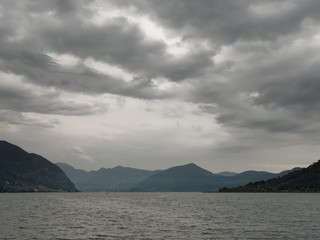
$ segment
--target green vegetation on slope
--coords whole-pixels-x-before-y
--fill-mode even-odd
[[[292,172],[288,173],[288,174],[281,177],[278,177],[265,181],[252,182],[244,186],[235,187],[231,188],[223,188],[218,191],[221,192],[320,192],[320,159],[315,163],[306,168]]]

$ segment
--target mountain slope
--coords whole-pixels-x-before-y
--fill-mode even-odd
[[[22,149],[5,141],[0,141],[0,192],[41,191],[77,191],[74,185],[61,169],[46,159],[36,154],[26,152]]]
[[[130,191],[172,191],[179,192],[186,191],[190,192],[195,191],[205,191],[210,190],[217,187],[215,181],[225,178],[222,176],[218,176],[192,163],[186,165],[173,167],[166,170],[160,172],[142,181],[134,186]]]
[[[82,181],[82,179],[86,179],[87,178],[88,172],[85,171],[81,169],[76,169],[69,165],[64,163],[55,163],[55,165],[56,165],[64,171],[67,176],[71,179],[71,181],[77,185],[76,182]]]
[[[233,187],[243,185],[253,181],[266,180],[283,174],[284,172],[278,174],[260,171],[248,171],[238,174],[230,174],[233,176],[225,176],[212,173],[193,164],[173,167],[163,171],[148,171],[118,166],[118,167],[106,169],[102,168],[96,171],[85,172],[84,170],[76,169],[69,165],[64,163],[56,163],[62,169],[81,191],[215,191],[223,187]],[[293,170],[285,171],[286,173]]]
[[[278,176],[282,175],[282,173],[278,174],[260,171],[248,171],[238,174],[231,174],[231,176],[226,176],[215,174],[199,167],[193,163],[185,165],[174,167],[168,169],[160,172],[134,185],[130,190],[133,191],[179,191],[177,192],[186,191],[215,191],[223,187],[233,187],[246,184],[252,181],[256,181],[265,180]]]
[[[283,176],[275,178],[270,179],[266,181],[253,182],[243,186],[231,188],[225,188],[218,190],[221,192],[320,192],[320,160],[306,168],[290,172]]]
[[[238,173],[226,171],[222,171],[224,172],[219,172],[214,174],[221,176],[225,176],[229,177],[237,175]]]
[[[257,171],[249,170],[251,171],[246,171],[235,175],[230,177],[225,183],[225,187],[238,186],[246,184],[250,182],[257,181],[266,180],[278,176],[279,174],[267,172],[265,171]]]
[[[126,191],[134,184],[141,181],[146,178],[160,171],[154,171],[142,170],[133,168],[118,166],[114,168],[102,168],[96,171],[85,172],[84,170],[76,169],[69,165],[64,163],[56,163],[69,177],[81,191]]]

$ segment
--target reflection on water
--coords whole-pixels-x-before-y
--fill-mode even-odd
[[[7,239],[194,239],[320,239],[320,194],[266,193],[155,193],[27,193],[6,194],[2,193],[0,197],[0,239]]]

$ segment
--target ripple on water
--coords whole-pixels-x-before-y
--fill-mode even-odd
[[[78,239],[319,239],[320,233],[318,225],[320,221],[320,194],[253,194],[221,193],[217,194],[187,193],[111,193],[107,194],[99,193],[25,193],[23,194],[0,194],[0,235],[2,239],[63,239],[67,240]]]

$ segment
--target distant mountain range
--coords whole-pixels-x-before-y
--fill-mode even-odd
[[[92,171],[88,172],[80,169],[76,169],[69,165],[64,163],[57,163],[56,165],[60,167],[68,176],[75,184],[80,191],[94,192],[101,191],[127,191],[132,185],[145,179],[160,171],[154,171],[142,170],[133,168],[118,166],[114,168],[102,168],[96,171]]]
[[[161,191],[165,192],[170,191],[178,192],[189,191],[215,191],[223,187],[232,187],[246,184],[253,181],[266,180],[275,177],[283,175],[290,171],[285,171],[277,174],[273,173],[258,171],[248,171],[241,173],[229,173],[231,172],[215,174],[192,163],[185,165],[173,167],[165,170],[150,171],[118,166],[118,167],[106,169],[102,168],[96,171],[85,172],[84,170],[76,169],[69,165],[64,163],[56,163],[69,177],[75,184],[79,190],[84,191],[140,191],[144,192]]]
[[[74,185],[62,170],[54,164],[50,162],[46,159],[36,154],[28,153],[22,149],[5,141],[0,141],[0,192],[44,192],[67,191],[73,192],[78,191]]]
[[[244,186],[237,187],[231,188],[223,188],[218,191],[223,192],[320,192],[320,159],[315,163],[306,168],[300,169],[296,171],[287,173],[287,174],[280,177],[270,179],[266,181],[260,181],[252,182]]]
[[[224,172],[215,173],[216,175],[227,176],[233,176],[237,174],[238,174],[238,173],[226,171],[222,171]]]
[[[210,172],[192,163],[186,165],[173,167],[155,174],[132,186],[131,191],[161,191],[182,192],[186,192],[203,191],[211,189],[215,186],[215,182],[219,179],[226,177],[221,176],[217,176]]]
[[[304,169],[298,168],[281,172],[277,174],[263,171],[246,171],[241,173],[223,172],[215,174],[198,166],[193,163],[169,168],[165,170],[161,170],[151,171],[119,166],[112,168],[102,168],[96,171],[92,171],[88,172],[80,169],[76,169],[69,165],[64,163],[53,164],[46,159],[34,153],[28,153],[19,147],[4,141],[0,141],[0,192],[24,192],[47,191],[68,191],[72,192],[80,190],[89,192],[98,191],[134,191],[149,192],[153,191],[172,192],[197,192],[218,191],[255,191],[320,191],[320,160],[316,163]]]

